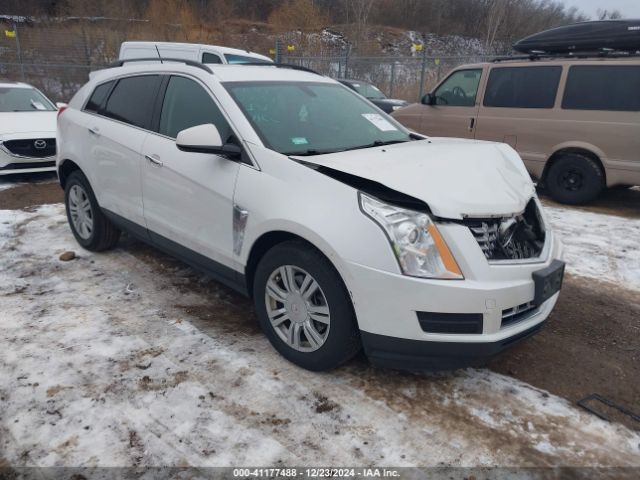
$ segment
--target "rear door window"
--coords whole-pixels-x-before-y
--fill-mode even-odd
[[[119,80],[111,93],[104,109],[101,113],[106,116],[141,128],[149,129],[152,116],[153,104],[160,82],[160,75],[145,75],[125,78]]]
[[[475,104],[480,78],[482,73],[482,69],[470,69],[468,70],[460,70],[453,73],[439,86],[435,92],[436,100],[436,105],[457,106],[473,107]]]
[[[554,107],[558,85],[562,71],[562,66],[536,66],[534,67],[501,67],[492,69],[489,77],[483,104],[486,107],[519,108],[530,108],[549,109]]]
[[[159,133],[172,138],[176,138],[178,133],[183,130],[194,126],[211,123],[217,127],[223,142],[229,141],[232,135],[232,131],[224,117],[212,98],[203,87],[193,80],[178,76],[172,76],[167,86],[160,117]]]
[[[105,83],[97,86],[93,92],[89,100],[85,106],[85,110],[92,112],[98,112],[102,106],[114,82],[112,81]]]
[[[597,66],[585,65],[581,66],[571,66],[568,75],[562,105],[562,109],[624,111],[640,111],[640,66],[625,65]]]

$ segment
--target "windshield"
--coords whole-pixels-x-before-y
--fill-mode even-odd
[[[55,111],[56,109],[50,101],[35,89],[30,88],[0,87],[0,112],[13,112],[36,111]]]
[[[235,64],[258,63],[263,63],[268,64],[273,62],[257,57],[246,56],[231,54],[224,54],[228,64]]]
[[[387,98],[377,87],[371,84],[364,82],[357,81],[355,82],[351,82],[351,84],[356,90],[360,94],[367,98],[374,99],[383,99]]]
[[[407,141],[412,140],[406,130],[389,117],[370,106],[363,98],[338,84],[303,82],[231,82],[224,85],[239,106],[267,147],[284,154],[303,154],[312,155]]]

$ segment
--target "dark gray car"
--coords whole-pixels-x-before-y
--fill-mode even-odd
[[[338,81],[366,98],[381,109],[387,113],[390,113],[409,104],[406,101],[397,99],[390,99],[385,96],[380,89],[368,82],[351,79],[337,79]]]

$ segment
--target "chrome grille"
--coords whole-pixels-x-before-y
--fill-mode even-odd
[[[531,301],[526,303],[522,304],[502,311],[502,317],[501,328],[515,324],[530,318],[538,312],[538,308]]]
[[[512,217],[488,219],[467,219],[463,222],[470,230],[484,254],[488,260],[516,260],[536,258],[541,254],[544,244],[546,235],[543,223],[535,201],[531,199],[523,213]]]

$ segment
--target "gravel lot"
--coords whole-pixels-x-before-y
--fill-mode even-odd
[[[610,424],[575,406],[576,401],[594,392],[633,410],[640,410],[640,190],[615,191],[587,209],[549,208],[549,217],[565,240],[570,271],[557,307],[540,335],[493,360],[488,368],[419,375],[371,368],[363,357],[334,372],[319,375],[296,368],[277,355],[259,330],[249,301],[149,247],[125,237],[114,251],[95,255],[78,248],[66,224],[60,188],[48,177],[37,177],[38,184],[0,182],[0,466],[154,466],[303,465],[308,464],[458,466],[640,466],[640,426],[630,418],[607,411],[615,419]],[[77,259],[63,263],[58,256],[68,250],[76,251]]]

